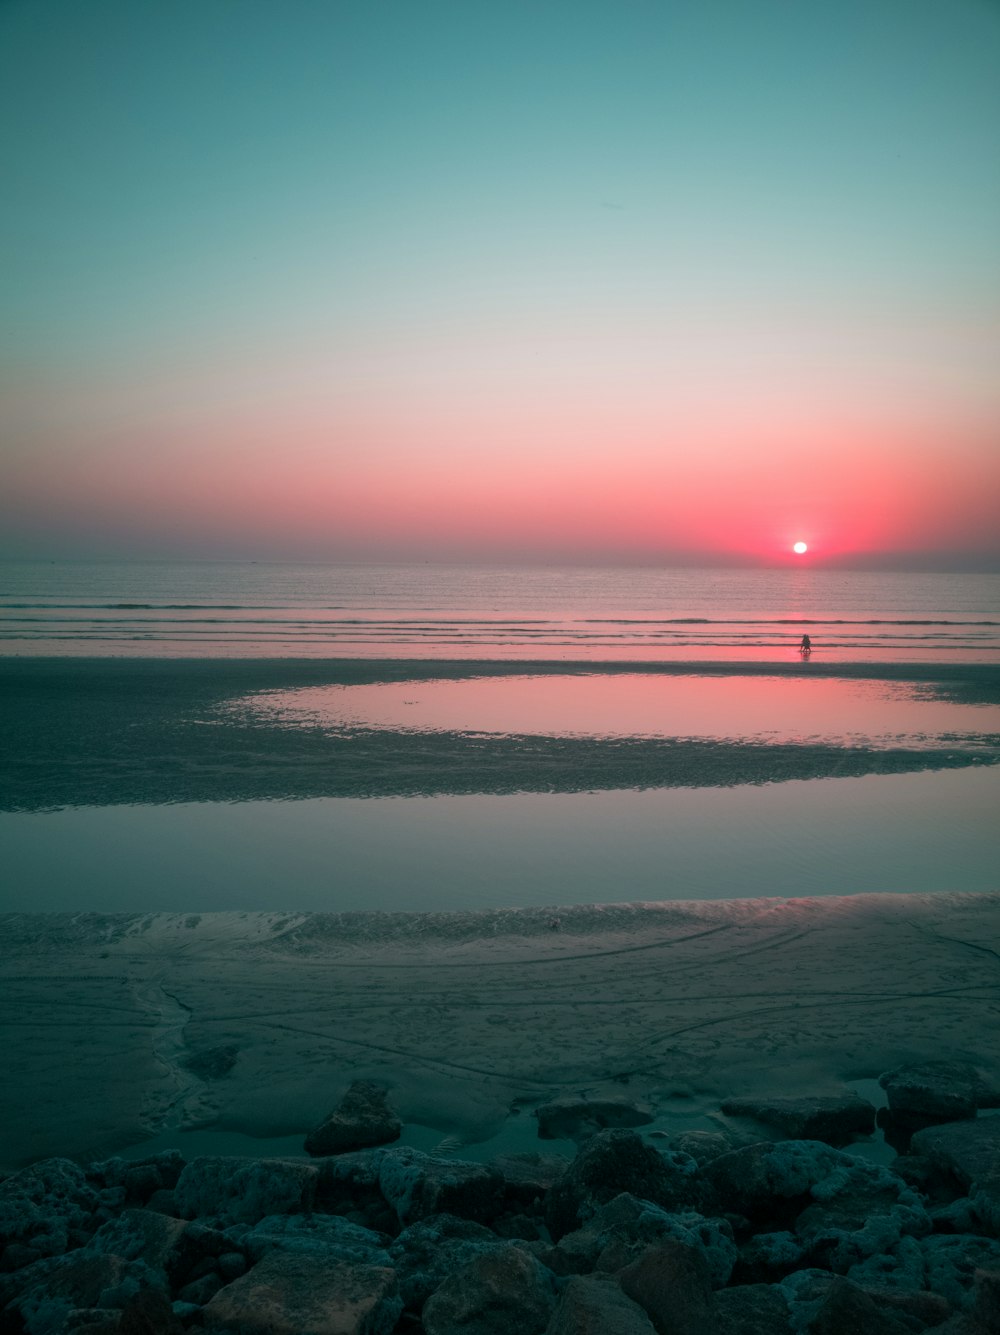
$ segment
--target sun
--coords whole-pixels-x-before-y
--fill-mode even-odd
[[[793,544],[793,550],[796,554],[801,555],[806,553],[808,549],[807,544],[803,541],[799,540]]]

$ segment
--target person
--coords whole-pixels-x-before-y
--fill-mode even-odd
[[[800,654],[807,656],[811,653],[811,640],[809,634],[803,634],[799,648]]]

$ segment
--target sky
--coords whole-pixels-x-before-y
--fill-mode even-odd
[[[0,555],[582,561],[1000,568],[1000,0],[141,0],[0,0]]]

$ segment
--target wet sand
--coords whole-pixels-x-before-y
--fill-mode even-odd
[[[238,702],[258,693],[334,684],[465,679],[486,676],[639,673],[709,677],[835,677],[854,681],[908,683],[930,698],[970,704],[1000,702],[1000,667],[980,664],[830,664],[810,663],[517,663],[279,660],[0,659],[0,811],[40,811],[64,806],[322,797],[585,791],[596,789],[715,785],[941,769],[993,763],[1000,757],[1000,739],[949,737],[919,747],[753,742],[712,739],[477,734],[460,731],[421,732],[363,727],[289,727]]]
[[[4,1167],[51,1155],[102,1156],[173,1128],[209,1127],[265,1138],[303,1133],[329,1111],[353,1079],[370,1076],[388,1084],[402,1117],[467,1142],[487,1142],[534,1104],[559,1093],[614,1091],[648,1099],[668,1116],[716,1106],[720,1096],[767,1092],[788,1094],[833,1091],[909,1059],[970,1059],[1000,1078],[1000,895],[943,894],[617,906],[456,914],[7,915],[1,919],[0,1033],[6,1064],[0,1099]]]

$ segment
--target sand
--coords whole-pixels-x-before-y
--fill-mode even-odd
[[[434,1128],[461,1144],[487,1144],[540,1101],[560,1093],[613,1091],[651,1100],[667,1120],[714,1107],[725,1094],[831,1092],[908,1060],[964,1057],[1000,1079],[1000,895],[955,894],[657,904],[436,915],[403,914],[9,915],[0,918],[0,1039],[6,1067],[0,1091],[3,1161],[7,1169],[49,1155],[102,1156],[175,1128],[209,1127],[259,1137],[302,1134],[333,1107],[351,1081],[364,1076],[385,1082],[403,1119]]]

